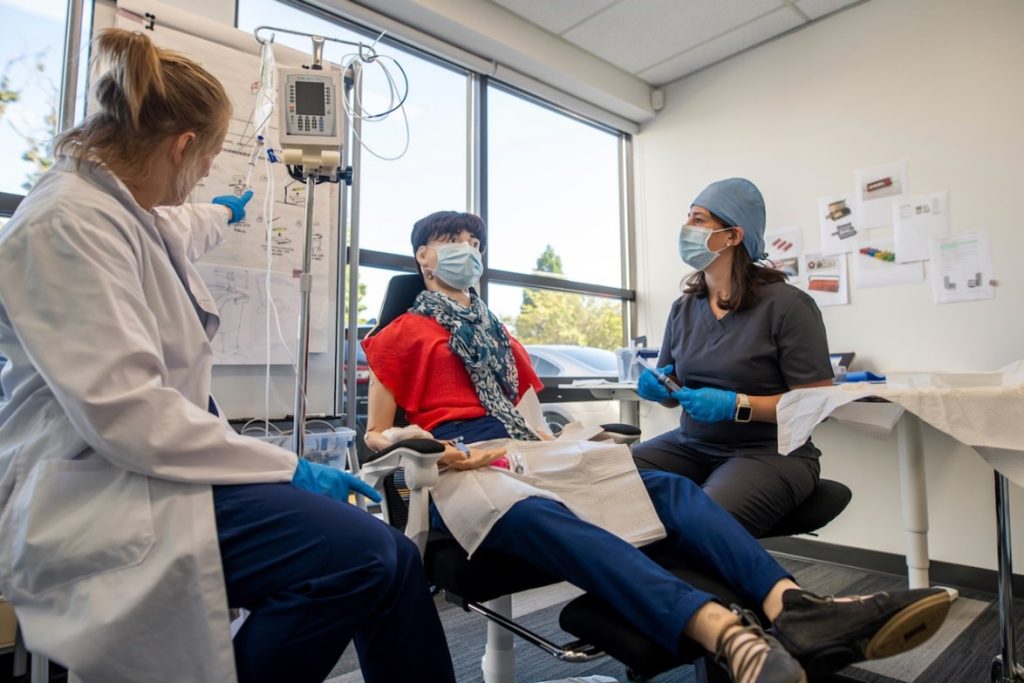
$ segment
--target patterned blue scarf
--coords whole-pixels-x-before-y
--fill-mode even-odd
[[[449,345],[452,351],[464,364],[480,401],[485,410],[500,421],[512,438],[522,440],[538,440],[529,429],[513,404],[518,396],[518,372],[512,352],[510,338],[501,322],[474,293],[470,292],[470,303],[467,308],[440,292],[423,291],[417,297],[411,309],[413,313],[434,319],[450,333]]]

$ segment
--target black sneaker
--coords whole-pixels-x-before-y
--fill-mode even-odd
[[[752,679],[753,683],[807,683],[806,675],[800,665],[786,649],[774,638],[766,634],[752,614],[733,605],[732,609],[740,618],[740,623],[727,628],[719,637],[716,644],[715,661],[727,671],[732,681],[745,681],[751,672],[760,666],[757,676]],[[746,639],[739,638],[745,633],[753,637]]]
[[[847,600],[836,600],[830,596],[821,597],[803,590],[791,589],[782,594],[783,609],[770,631],[801,664],[811,677],[833,673],[854,662],[883,658],[902,653],[923,643],[939,629],[949,610],[951,599],[947,591],[939,587],[876,593]]]

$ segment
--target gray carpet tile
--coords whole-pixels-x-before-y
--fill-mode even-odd
[[[998,617],[993,594],[961,591],[962,600],[958,600],[951,612],[950,623],[927,644],[899,657],[847,668],[832,680],[836,683],[987,683],[992,658],[999,652]],[[823,594],[869,593],[906,587],[906,577],[870,572],[835,565],[814,563],[780,555],[779,560],[806,589]],[[463,611],[438,597],[436,602],[445,630],[459,683],[479,683],[482,679],[480,667],[486,636],[486,622],[481,616]],[[567,678],[604,675],[626,682],[625,668],[610,657],[579,665],[562,663],[516,638],[517,683],[533,683]],[[579,593],[565,583],[514,596],[513,609],[517,621],[555,642],[562,643],[574,639],[558,628],[558,614],[562,605]],[[328,683],[362,683],[357,661],[350,646],[332,672]],[[694,679],[693,667],[681,667],[654,678],[654,683],[691,683]],[[1024,600],[1018,600],[1016,615],[1018,633],[1024,634]]]

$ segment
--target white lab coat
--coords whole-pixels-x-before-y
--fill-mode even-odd
[[[228,214],[220,205],[143,211],[123,184],[102,164],[65,157],[41,179],[0,234],[0,352],[9,358],[0,380],[10,401],[0,411],[0,592],[15,606],[28,648],[68,666],[86,682],[153,681],[236,681],[228,612],[210,485],[290,481],[297,462],[290,452],[240,435],[208,410],[212,360],[210,340],[218,324],[214,303],[191,261],[219,242]]]

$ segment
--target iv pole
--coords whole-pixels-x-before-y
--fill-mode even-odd
[[[352,168],[345,166],[348,138],[347,116],[343,108],[341,121],[342,141],[339,156],[339,164],[331,175],[321,175],[322,167],[310,168],[303,164],[299,173],[293,173],[292,178],[306,182],[306,196],[304,216],[305,230],[302,268],[299,278],[300,301],[295,395],[293,424],[294,448],[297,456],[302,457],[304,450],[304,438],[306,411],[306,388],[307,384],[312,280],[313,216],[315,187],[318,182],[343,182],[350,186],[352,181]],[[308,37],[312,40],[312,62],[308,67],[314,71],[323,70],[322,56],[325,40],[358,47],[361,58],[375,58],[376,54],[372,47],[365,44],[269,26],[259,26],[254,31],[254,35],[261,44],[266,40],[260,37],[260,31],[273,31]],[[354,378],[355,368],[353,363],[345,373],[346,393],[354,395]],[[354,81],[350,75],[354,71],[351,66],[342,76],[344,92]],[[345,282],[340,275],[340,300],[344,300]],[[342,214],[339,218],[339,225],[345,225],[344,207],[346,202],[341,201]],[[339,238],[345,238],[343,233]]]

